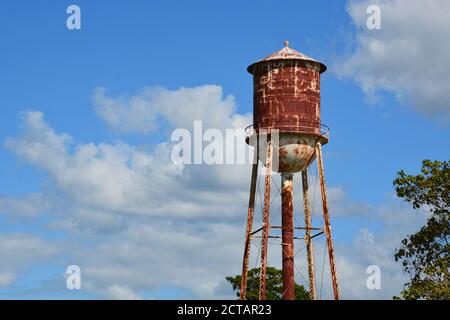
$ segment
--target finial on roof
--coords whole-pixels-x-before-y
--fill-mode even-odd
[[[312,69],[311,65],[310,67],[311,62],[314,66],[319,67],[319,72],[322,73],[326,70],[326,66],[322,63],[305,55],[304,54],[293,49],[289,47],[289,41],[285,40],[283,48],[264,58],[250,65],[247,69],[249,73],[254,74],[255,69],[258,65],[262,65],[274,61],[282,60],[299,61],[307,62],[309,63],[304,63],[307,68]]]

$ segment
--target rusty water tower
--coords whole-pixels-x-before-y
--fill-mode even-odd
[[[254,92],[253,97],[253,125],[246,128],[246,141],[255,148],[255,160],[253,164],[250,192],[240,294],[241,299],[245,299],[251,240],[258,233],[261,238],[259,299],[264,300],[266,296],[266,277],[268,238],[276,236],[270,236],[270,230],[276,228],[281,229],[282,267],[283,275],[283,299],[290,300],[295,299],[294,266],[294,239],[300,239],[294,236],[295,230],[303,230],[306,247],[309,281],[309,288],[311,299],[316,299],[314,260],[312,238],[325,233],[334,298],[339,300],[339,289],[336,275],[333,243],[327,201],[327,195],[323,167],[322,146],[328,142],[328,128],[320,123],[320,74],[327,70],[325,65],[289,47],[289,43],[285,41],[284,48],[261,60],[250,65],[247,70],[253,77]],[[311,224],[311,210],[308,195],[308,167],[317,160],[324,223],[322,228],[314,228]],[[271,226],[269,218],[271,199],[271,172],[278,172],[281,176],[281,226]],[[264,201],[262,211],[262,227],[253,231],[254,206],[259,162],[263,164],[267,173],[264,179]],[[300,171],[302,175],[304,226],[294,226],[293,185],[293,176]]]

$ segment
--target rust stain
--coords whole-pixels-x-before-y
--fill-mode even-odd
[[[262,60],[248,67],[248,71],[254,75],[254,125],[255,129],[272,127],[283,132],[299,132],[320,135],[320,75],[326,68],[323,64],[305,55],[286,46],[286,47]]]
[[[274,148],[274,155],[278,160],[278,172],[291,173],[301,171],[314,154],[315,144],[319,141],[324,144],[328,142],[328,136],[323,133],[320,117],[320,74],[326,70],[326,66],[319,62],[297,51],[290,48],[286,43],[284,48],[265,58],[249,66],[248,70],[253,76],[253,127],[257,135],[264,130],[273,129],[278,130],[280,140],[279,145]]]

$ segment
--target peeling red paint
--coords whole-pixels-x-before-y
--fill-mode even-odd
[[[299,63],[295,61],[287,61],[282,63],[273,61],[262,63],[254,66],[254,126],[256,130],[263,128],[275,128],[280,130],[280,132],[302,132],[320,135],[320,73],[313,69],[299,66]]]
[[[253,132],[258,134],[262,130],[279,130],[280,143],[278,147],[274,149],[274,156],[279,156],[279,172],[299,172],[313,156],[315,144],[319,141],[323,144],[327,143],[328,139],[323,130],[320,120],[320,74],[326,70],[325,65],[301,53],[290,48],[285,44],[284,48],[265,58],[249,66],[247,70],[253,75],[254,90],[253,95]]]

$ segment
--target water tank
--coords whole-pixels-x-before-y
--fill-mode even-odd
[[[315,146],[318,141],[324,144],[328,142],[328,130],[320,121],[320,74],[327,70],[325,65],[289,47],[289,43],[285,41],[284,48],[261,60],[250,65],[247,69],[249,73],[253,75],[253,125],[247,128],[247,135],[261,135],[270,130],[276,129],[279,134],[278,145],[274,145],[273,155],[278,161],[278,166],[273,170],[283,173],[294,173],[300,171],[313,160]],[[265,155],[260,153],[260,160],[264,163]]]

